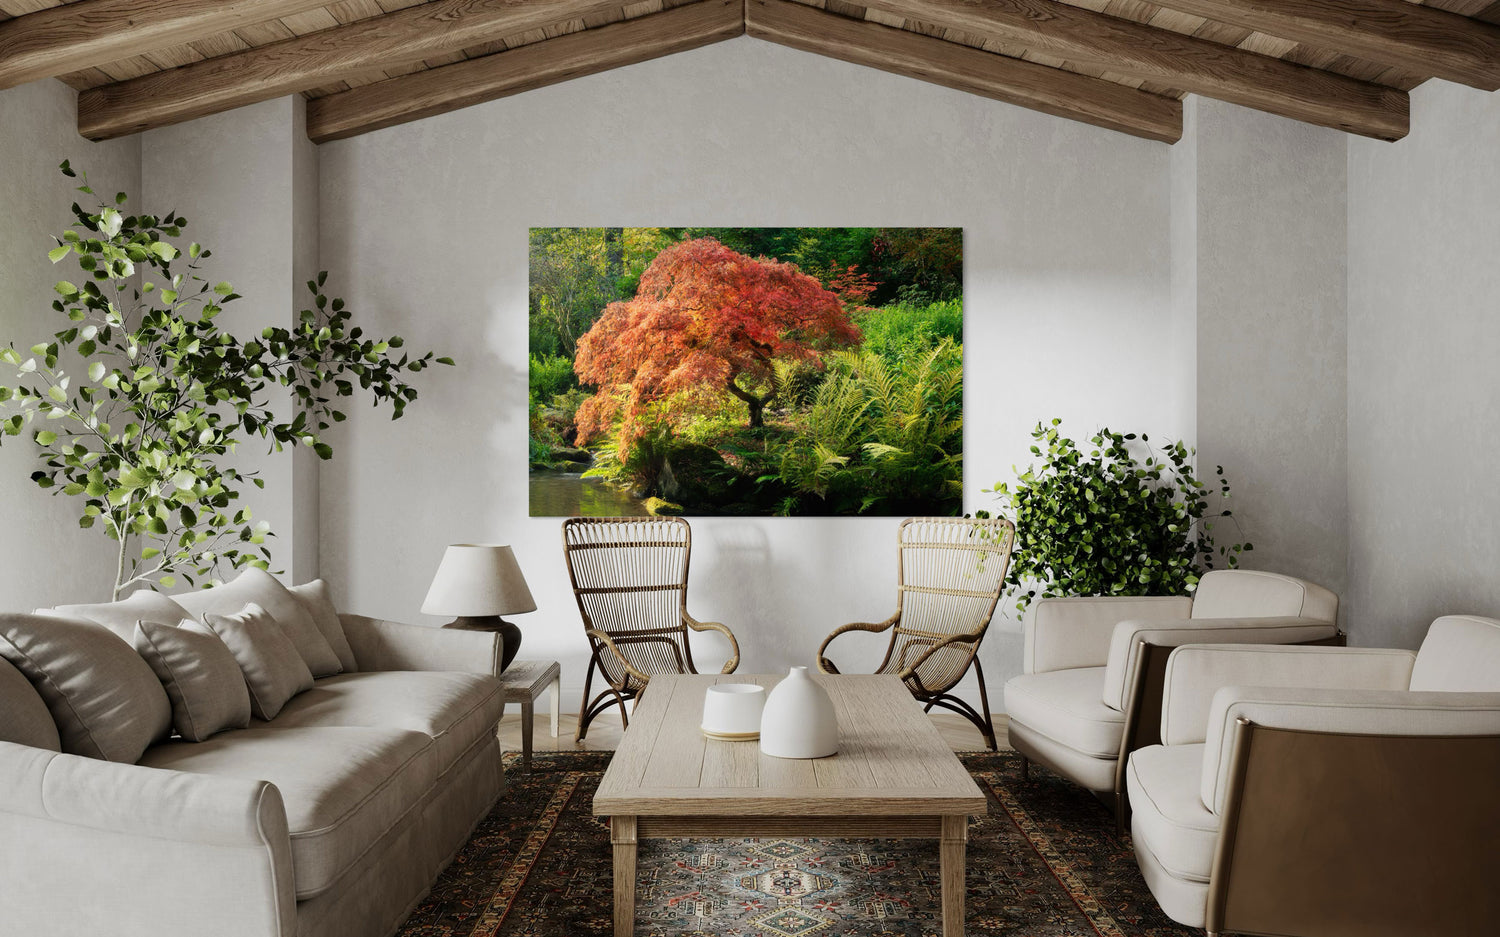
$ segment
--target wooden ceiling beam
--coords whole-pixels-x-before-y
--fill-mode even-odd
[[[309,101],[307,109],[307,134],[316,143],[345,138],[592,74],[733,38],[744,33],[743,0],[705,0],[692,4],[538,42],[486,56],[375,83]]]
[[[1322,50],[1333,51],[1403,69],[1416,75],[1437,77],[1489,91],[1500,89],[1500,27],[1433,7],[1416,5],[1405,0],[1152,0],[1159,6],[1288,39]]]
[[[1409,131],[1409,102],[1405,92],[1050,0],[859,0],[868,9],[1022,46],[1037,52],[1138,79],[1160,81],[1172,87],[1298,120],[1385,140],[1398,140]]]
[[[80,92],[78,119],[80,134],[92,140],[110,139],[215,113],[459,51],[501,38],[591,15],[619,10],[621,0],[433,0],[393,12],[266,45]]]
[[[195,41],[238,28],[305,12],[325,6],[328,0],[83,0],[75,3],[39,11],[0,23],[0,89],[110,63],[160,48]]]
[[[1140,91],[1115,83],[1003,56],[911,32],[828,13],[818,8],[786,0],[747,0],[746,33],[752,37],[918,79],[1051,114],[1170,144],[1181,138],[1183,108],[1178,100]]]

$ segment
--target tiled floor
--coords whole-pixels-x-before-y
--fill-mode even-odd
[[[533,735],[533,751],[614,750],[623,732],[618,714],[600,715],[590,726],[588,737],[581,744],[573,741],[577,716],[565,713],[561,716],[558,739],[550,737],[550,724],[544,700],[535,716]],[[933,714],[929,717],[955,751],[981,750],[985,747],[981,734],[964,718],[951,714]],[[499,738],[506,751],[519,751],[521,747],[521,719],[518,706],[510,706],[499,728]],[[1004,715],[997,713],[994,717],[998,742],[1002,748],[1007,747]]]

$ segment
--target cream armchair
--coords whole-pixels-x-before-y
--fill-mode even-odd
[[[1171,648],[1194,642],[1282,644],[1337,641],[1337,596],[1323,587],[1288,576],[1259,571],[1223,570],[1204,574],[1193,597],[1105,597],[1042,599],[1024,628],[1024,673],[1007,681],[1004,690],[1010,744],[1023,755],[1096,792],[1116,794],[1116,814],[1124,823],[1124,758],[1132,750],[1158,741],[1161,680]]]
[[[1493,882],[1500,831],[1500,801],[1494,788],[1500,773],[1500,620],[1451,615],[1434,621],[1420,651],[1215,645],[1182,647],[1171,654],[1167,670],[1161,731],[1164,742],[1132,753],[1127,772],[1134,848],[1146,882],[1165,912],[1177,922],[1219,933],[1380,937],[1493,933],[1500,916],[1500,894]]]

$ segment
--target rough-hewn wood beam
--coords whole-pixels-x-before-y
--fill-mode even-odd
[[[1409,102],[1404,92],[1049,0],[859,0],[866,8],[1023,46],[1038,52],[1139,79],[1160,81],[1172,87],[1299,120],[1386,140],[1403,138],[1409,130]]]
[[[1110,82],[999,55],[915,33],[828,13],[817,8],[785,0],[749,0],[746,9],[746,32],[753,37],[981,95],[1031,109],[1167,143],[1178,141],[1182,131],[1182,108],[1179,101]]]
[[[560,82],[733,38],[744,33],[743,0],[704,0],[700,2],[535,43],[478,58],[367,85],[309,101],[307,112],[307,134],[316,143],[345,138]]]
[[[267,45],[84,91],[79,96],[79,132],[90,140],[108,139],[198,117],[461,50],[510,35],[620,8],[620,0],[435,0],[394,12]]]
[[[326,5],[329,0],[86,0],[37,12],[0,23],[0,89],[128,58],[159,48],[194,41],[245,26],[296,14]]]
[[[1401,68],[1416,75],[1437,77],[1489,91],[1500,89],[1500,27],[1433,7],[1416,5],[1405,0],[1152,0],[1159,6],[1300,42],[1311,46]]]

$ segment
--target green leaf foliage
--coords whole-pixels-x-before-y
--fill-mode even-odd
[[[366,336],[343,301],[324,294],[325,272],[308,284],[312,302],[291,327],[270,327],[248,341],[220,327],[217,318],[238,296],[227,282],[209,282],[198,270],[212,252],[194,243],[175,245],[188,221],[179,215],[126,214],[124,194],[93,212],[72,205],[73,223],[47,255],[55,264],[75,255],[81,276],[54,286],[62,329],[42,343],[0,343],[0,359],[18,378],[0,397],[0,436],[19,436],[28,425],[44,424],[30,433],[43,467],[30,476],[40,487],[81,499],[80,527],[99,529],[120,545],[115,595],[141,582],[205,584],[221,569],[269,566],[269,526],[238,503],[245,482],[263,487],[263,481],[235,467],[240,444],[257,439],[271,452],[298,442],[328,460],[334,451],[319,435],[343,415],[333,402],[360,394],[398,417],[419,394],[406,378],[440,361],[432,354],[402,353],[403,339]],[[88,381],[76,381],[58,363],[65,351],[82,360]],[[296,406],[287,420],[272,402],[288,394]],[[64,161],[60,170],[69,177],[80,174]]]
[[[1021,472],[1013,483],[997,483],[992,490],[1003,504],[999,512],[1016,524],[1015,547],[1006,582],[1020,612],[1038,597],[1117,595],[1179,595],[1193,592],[1203,571],[1214,568],[1216,558],[1232,569],[1237,566],[1239,553],[1253,549],[1249,543],[1215,546],[1213,522],[1230,516],[1230,487],[1220,466],[1216,493],[1196,476],[1193,459],[1197,452],[1179,441],[1168,443],[1161,453],[1151,448],[1146,435],[1123,434],[1104,428],[1090,438],[1087,452],[1059,431],[1061,420],[1035,427],[1031,452],[1042,461]],[[1220,510],[1210,514],[1210,494],[1218,495]]]

